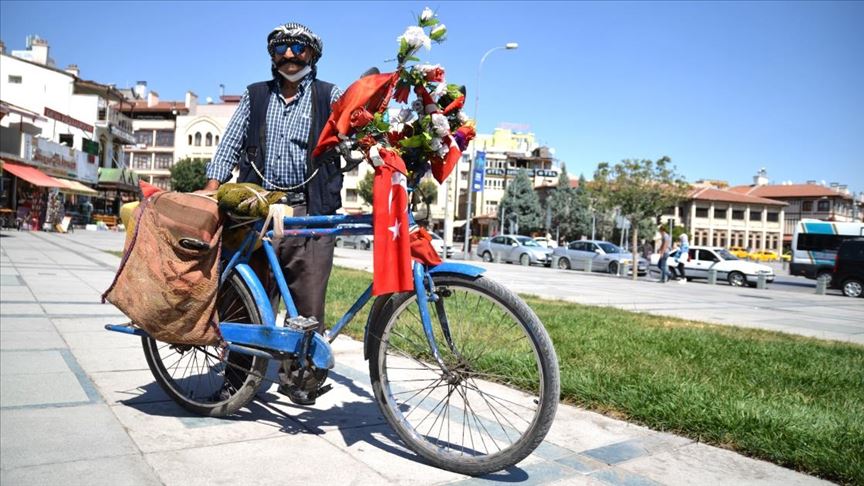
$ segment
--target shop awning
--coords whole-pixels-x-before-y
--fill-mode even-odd
[[[100,168],[99,173],[98,186],[100,190],[104,190],[109,189],[128,192],[134,192],[136,193],[140,190],[138,184],[139,180],[137,174],[132,170],[124,168]]]
[[[34,185],[45,187],[56,187],[60,188],[67,187],[63,183],[54,178],[49,176],[36,168],[32,167],[5,162],[3,165],[3,170],[12,174]]]
[[[73,194],[91,196],[95,196],[99,194],[99,192],[77,181],[57,178],[57,180],[64,184],[67,187],[62,187],[58,190],[61,192]]]
[[[453,227],[455,228],[459,228],[464,227],[467,221],[465,220],[456,220],[455,222],[454,220]]]

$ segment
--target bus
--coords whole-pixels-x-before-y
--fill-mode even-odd
[[[791,243],[792,253],[790,264],[790,274],[794,276],[804,276],[808,278],[824,280],[826,284],[830,283],[837,253],[841,242],[847,239],[864,237],[864,222],[831,222],[812,219],[803,219],[796,224]]]

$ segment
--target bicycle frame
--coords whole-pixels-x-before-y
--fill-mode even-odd
[[[232,271],[236,271],[246,284],[262,317],[262,323],[236,323],[220,322],[219,327],[230,351],[273,359],[280,359],[281,355],[291,355],[310,359],[316,368],[331,369],[335,362],[330,344],[372,297],[372,284],[367,288],[334,326],[323,334],[312,333],[311,340],[305,340],[306,335],[303,331],[277,325],[270,298],[262,283],[248,263],[255,248],[258,236],[263,227],[263,220],[255,223],[240,246],[231,256],[220,273],[220,286]],[[351,234],[373,234],[372,215],[335,215],[323,216],[285,217],[283,237],[296,237],[333,236]],[[467,264],[448,262],[429,268],[415,261],[413,265],[414,288],[424,333],[433,355],[445,374],[448,370],[440,355],[427,305],[429,300],[426,288],[434,289],[433,275],[445,273],[476,277],[483,273],[485,269]],[[299,315],[272,244],[273,230],[269,228],[261,243],[278,287],[280,296],[286,307],[286,320]],[[146,336],[143,330],[124,325],[109,325],[105,326],[107,330]],[[443,333],[450,347],[448,323],[443,319],[441,323]],[[365,225],[360,227],[340,227],[340,225]],[[409,222],[413,224],[413,217],[409,211]]]

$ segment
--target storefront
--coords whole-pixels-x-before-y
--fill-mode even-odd
[[[140,199],[139,179],[136,173],[130,169],[108,168],[99,168],[99,182],[97,186],[99,196],[93,198],[93,218],[106,223],[110,226],[116,224],[120,206],[126,203]]]
[[[4,160],[2,165],[3,177],[3,207],[2,216],[5,227],[15,226],[24,229],[39,230],[46,220],[48,208],[49,196],[58,194],[61,187],[66,187],[63,183],[34,167],[15,163]]]

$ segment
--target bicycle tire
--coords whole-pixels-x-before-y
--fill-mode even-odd
[[[371,382],[377,402],[385,418],[407,446],[436,467],[463,474],[477,476],[507,468],[527,457],[544,439],[554,419],[560,392],[558,361],[551,340],[535,313],[516,295],[502,286],[483,277],[473,278],[457,275],[436,275],[434,281],[457,350],[451,350],[443,333],[435,303],[429,304],[437,341],[442,357],[455,376],[447,379],[431,355],[420,323],[415,293],[395,294],[385,303],[370,329],[369,365]],[[427,432],[423,423],[444,402],[443,398],[430,410],[422,403],[433,394],[446,394],[446,401]],[[450,433],[461,412],[461,444],[455,444]],[[404,388],[424,381],[432,383],[410,397],[402,398],[417,390]],[[474,311],[457,310],[456,306],[462,303],[474,305]],[[412,412],[426,408],[427,412],[421,421],[422,412],[412,419]],[[428,393],[417,403],[410,402],[427,389]],[[515,391],[510,386],[515,384],[531,392]],[[430,438],[439,418],[438,435]],[[507,364],[511,369],[500,368],[507,359],[516,360]],[[446,421],[447,427],[446,441],[441,435]],[[500,325],[506,317],[513,321],[505,326]],[[410,371],[401,366],[409,363],[414,367]],[[411,347],[410,351],[401,351],[400,346]]]
[[[198,346],[174,345],[157,341],[148,336],[143,336],[142,343],[147,363],[157,382],[168,395],[183,408],[197,414],[214,417],[221,417],[231,415],[252,400],[263,382],[269,359],[228,352],[224,359],[218,360],[221,350],[214,346],[206,347]],[[234,322],[261,323],[262,319],[249,290],[238,273],[232,272],[220,289],[216,300],[221,322]]]

